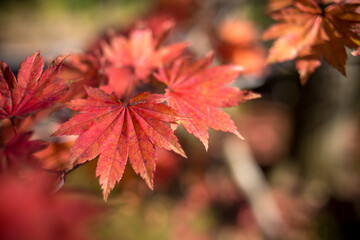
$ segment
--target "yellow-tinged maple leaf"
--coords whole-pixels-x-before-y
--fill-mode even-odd
[[[153,94],[146,92],[133,97],[128,103],[121,102],[118,97],[106,93],[101,89],[85,87],[89,98],[73,100],[67,104],[68,108],[81,112],[75,116],[61,126],[53,135],[79,135],[70,153],[69,161],[72,166],[86,162],[95,158],[99,155],[96,172],[96,175],[100,177],[100,183],[102,187],[104,199],[106,200],[110,192],[121,178],[128,158],[136,174],[140,175],[151,189],[153,188],[153,174],[155,170],[156,152],[157,147],[173,151],[186,158],[186,156],[169,124],[175,122],[183,118],[177,111],[162,103],[164,96]]]
[[[344,75],[346,75],[345,68],[347,57],[345,47],[355,49],[360,46],[360,30],[359,26],[360,22],[360,13],[359,11],[360,1],[356,0],[340,0],[336,1],[322,0],[298,0],[286,1],[272,0],[269,4],[278,6],[277,3],[283,3],[284,8],[273,7],[270,9],[275,10],[269,15],[279,22],[270,27],[263,35],[264,40],[277,39],[269,52],[268,63],[282,62],[288,60],[297,59],[296,66],[299,72],[302,84],[304,84],[312,72],[321,65],[320,59],[323,58],[332,66]]]
[[[159,73],[154,74],[157,79],[169,86],[166,90],[167,101],[170,106],[189,118],[179,120],[188,132],[198,138],[208,150],[208,127],[218,130],[232,133],[241,138],[242,138],[230,116],[218,108],[221,107],[228,107],[237,106],[239,102],[244,102],[250,99],[259,97],[260,96],[249,91],[242,91],[238,88],[226,86],[234,81],[243,68],[235,65],[227,65],[210,67],[213,57],[213,53],[191,64],[188,63],[187,58],[178,59],[172,66],[160,68]]]

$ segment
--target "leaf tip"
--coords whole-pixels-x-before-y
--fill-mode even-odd
[[[141,177],[145,180],[146,184],[150,189],[150,190],[154,190],[154,171],[156,170],[151,170],[153,171],[146,171],[146,173],[140,173]]]
[[[215,56],[215,54],[214,50],[212,50],[206,54],[204,58],[209,60],[209,62],[212,62]]]
[[[196,136],[201,142],[204,146],[206,151],[208,151],[209,146],[208,137],[210,136],[206,135],[208,136]]]
[[[244,96],[246,100],[249,100],[258,99],[262,97],[262,95],[258,93],[255,93],[251,91],[250,91],[246,94],[244,95],[246,96]]]
[[[234,65],[233,69],[236,71],[241,72],[244,70],[244,67],[239,65]]]
[[[104,202],[107,202],[109,194],[109,192],[103,192],[103,196]]]
[[[245,140],[245,138],[236,130],[232,133],[242,140]]]
[[[154,185],[153,178],[149,179],[146,179],[146,182],[148,186],[150,189],[151,190],[153,191],[154,189]]]
[[[276,61],[274,57],[269,55],[266,59],[265,62],[266,65],[271,65],[275,63],[276,63]]]
[[[360,54],[360,46],[359,48],[351,52],[352,56],[359,56]]]
[[[208,151],[209,147],[208,141],[204,142],[202,142],[205,148],[206,152]]]
[[[181,146],[178,152],[182,157],[187,158],[187,157],[183,149],[182,150]]]

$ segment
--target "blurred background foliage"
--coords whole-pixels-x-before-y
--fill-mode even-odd
[[[47,60],[62,54],[77,53],[83,51],[105,33],[112,31],[123,31],[137,19],[163,13],[171,15],[178,23],[166,41],[188,41],[192,50],[199,58],[214,48],[217,63],[234,63],[246,66],[245,73],[236,83],[239,87],[249,89],[262,94],[262,98],[228,110],[246,141],[238,141],[228,134],[210,131],[210,147],[207,153],[200,142],[180,129],[176,131],[189,159],[183,159],[171,153],[160,151],[155,178],[155,191],[149,190],[141,179],[128,166],[121,182],[113,191],[107,204],[107,213],[97,220],[93,228],[95,239],[122,239],[126,240],[149,239],[225,240],[240,239],[312,239],[316,240],[359,239],[360,215],[360,163],[360,135],[359,102],[360,98],[359,73],[359,59],[349,56],[346,79],[324,62],[305,86],[301,86],[293,61],[265,67],[266,48],[272,44],[261,42],[260,37],[264,29],[273,22],[265,14],[266,0],[161,0],[157,1],[141,0],[15,0],[2,2],[0,10],[0,58],[6,62],[15,70],[24,58],[39,49]],[[96,161],[92,161],[77,169],[67,176],[64,189],[92,195],[101,203],[101,192],[95,174]],[[55,131],[50,126],[48,132]]]

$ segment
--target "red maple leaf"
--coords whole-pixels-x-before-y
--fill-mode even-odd
[[[169,124],[183,118],[177,112],[168,106],[160,102],[164,100],[164,97],[157,95],[152,95],[146,92],[133,97],[128,103],[121,102],[114,94],[110,95],[99,89],[87,87],[86,89],[89,99],[80,99],[71,101],[67,106],[71,109],[81,112],[63,124],[53,135],[80,135],[71,150],[69,159],[70,165],[80,164],[99,156],[96,172],[96,175],[100,177],[100,181],[103,191],[104,199],[106,200],[110,192],[114,187],[116,182],[121,179],[128,158],[136,174],[140,175],[151,189],[153,188],[153,174],[155,170],[156,151],[156,147],[158,147],[173,151],[185,157],[185,155],[174,133]]]
[[[0,60],[0,119],[16,117],[23,117],[29,114],[48,107],[52,105],[56,101],[66,92],[67,87],[66,83],[58,78],[65,57],[60,57],[54,60],[50,66],[42,73],[44,62],[39,50],[21,63],[16,80],[13,73],[7,65],[7,64]]]
[[[33,154],[45,148],[46,144],[40,140],[30,140],[32,133],[28,132],[26,133],[21,133],[16,135],[5,144],[0,148],[0,172],[10,169],[17,169],[21,166],[26,166],[24,165],[33,166],[39,166],[40,162],[38,160]]]
[[[352,49],[358,48],[360,45],[359,27],[360,21],[360,16],[359,11],[360,1],[349,1],[341,0],[337,1],[319,0],[294,0],[292,1],[284,1],[284,8],[271,13],[271,17],[280,22],[275,24],[268,29],[263,36],[265,40],[278,38],[270,50],[268,58],[268,63],[281,62],[297,58],[297,68],[299,72],[302,83],[305,83],[312,72],[321,65],[320,61],[322,57],[332,66],[346,76],[345,67],[347,57],[345,46]],[[280,0],[273,0],[276,4]]]
[[[208,56],[191,64],[184,58],[177,60],[170,68],[160,68],[159,73],[154,74],[157,79],[167,85],[166,94],[169,105],[188,118],[180,121],[188,132],[198,138],[208,150],[208,127],[218,130],[232,133],[241,138],[242,138],[230,116],[218,108],[221,107],[228,107],[237,106],[239,102],[243,102],[247,100],[259,96],[248,91],[242,91],[234,87],[226,87],[225,85],[232,83],[243,69],[239,66],[229,65],[210,67],[213,58],[213,54],[209,54]]]
[[[184,51],[188,44],[184,43],[178,43],[163,47],[159,47],[157,42],[154,38],[152,31],[149,29],[137,29],[130,32],[129,40],[122,36],[115,36],[110,39],[109,44],[102,42],[102,48],[107,64],[104,71],[108,78],[108,86],[102,88],[106,91],[109,92],[115,91],[120,96],[126,91],[131,91],[132,88],[138,84],[140,80],[145,81],[154,69],[163,64],[168,63],[180,55]]]

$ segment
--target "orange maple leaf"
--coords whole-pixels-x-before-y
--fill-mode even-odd
[[[58,78],[58,76],[61,70],[65,57],[60,57],[54,60],[50,66],[42,73],[44,62],[39,50],[21,63],[16,80],[13,73],[7,65],[7,64],[0,60],[0,119],[16,117],[23,117],[29,114],[48,107],[63,96],[67,89],[67,83]]]
[[[258,97],[260,96],[248,91],[242,91],[237,88],[224,86],[233,82],[242,70],[242,67],[231,65],[209,67],[213,59],[213,54],[209,54],[208,56],[191,64],[184,58],[178,60],[170,67],[159,68],[159,73],[154,74],[157,79],[169,86],[166,90],[167,101],[171,107],[175,109],[188,118],[179,120],[188,132],[198,138],[208,150],[208,127],[222,131],[230,132],[241,138],[242,138],[230,116],[218,108],[221,107],[228,107],[237,106],[239,102],[243,102],[249,99]]]
[[[177,121],[183,117],[170,107],[160,102],[165,100],[163,96],[155,95],[145,92],[134,97],[127,103],[121,102],[114,94],[110,95],[100,89],[87,87],[86,89],[89,99],[80,99],[71,101],[67,106],[71,109],[81,112],[62,125],[53,135],[80,135],[71,150],[69,159],[70,165],[80,164],[99,156],[96,172],[96,175],[100,177],[100,183],[102,187],[104,199],[106,200],[110,192],[121,178],[128,158],[136,174],[140,175],[151,189],[153,188],[153,174],[155,170],[156,151],[156,147],[167,149],[186,157],[174,133],[169,124]]]
[[[359,10],[360,2],[356,0],[352,1],[338,0],[339,1],[317,0],[293,0],[291,5],[288,1],[284,1],[284,8],[271,13],[271,17],[280,22],[273,25],[265,32],[263,38],[268,40],[277,38],[269,52],[268,63],[281,62],[297,58],[297,62],[296,66],[299,72],[302,83],[305,83],[312,72],[321,65],[320,61],[322,57],[332,66],[344,75],[346,75],[345,68],[347,57],[345,47],[353,49],[358,48],[360,44],[359,28],[360,18]],[[282,1],[274,0],[269,3],[276,3]]]
[[[217,51],[221,58],[227,62],[242,66],[244,69],[244,74],[251,74],[260,77],[264,74],[265,70],[265,59],[266,57],[265,50],[259,43],[259,37],[256,31],[254,24],[250,22],[237,19],[232,19],[230,18],[219,23],[217,30],[217,34],[220,40],[217,46]]]
[[[140,80],[145,81],[152,71],[158,67],[159,65],[168,63],[180,55],[184,51],[188,44],[186,43],[178,43],[163,47],[158,47],[158,43],[154,38],[152,31],[148,28],[144,29],[136,29],[130,32],[129,40],[122,36],[114,36],[108,41],[111,43],[102,42],[102,50],[107,63],[104,70],[105,73],[108,77],[108,86],[102,87],[105,91],[110,92],[114,91],[120,96],[131,89],[138,84]]]

